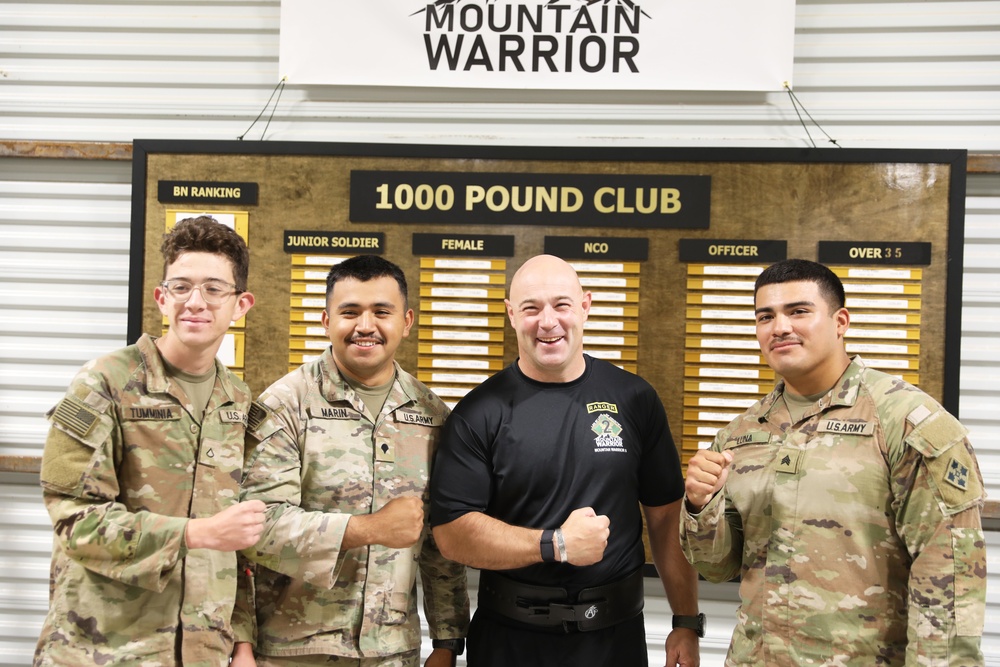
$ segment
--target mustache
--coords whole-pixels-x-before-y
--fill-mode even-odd
[[[381,336],[377,335],[362,335],[354,334],[346,340],[350,343],[355,343],[361,341],[373,341],[379,343],[384,344],[384,340]]]

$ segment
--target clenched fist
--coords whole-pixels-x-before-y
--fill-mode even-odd
[[[209,518],[189,520],[185,532],[186,545],[190,548],[206,548],[221,551],[237,551],[255,545],[263,532],[265,504],[257,499],[235,504]]]
[[[733,460],[733,455],[730,451],[718,452],[710,450],[701,450],[689,461],[685,484],[686,497],[690,508],[695,511],[700,511],[725,484],[730,470],[730,465]]]
[[[346,549],[375,544],[383,545],[390,548],[403,549],[413,546],[421,537],[424,527],[423,500],[417,496],[406,496],[392,499],[379,510],[371,514],[351,515],[342,542],[342,548]]]
[[[599,515],[590,507],[575,509],[561,526],[565,543],[567,560],[571,564],[581,566],[594,564],[602,560],[607,545],[610,532],[610,519],[605,515]]]

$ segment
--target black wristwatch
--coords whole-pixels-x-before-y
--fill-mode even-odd
[[[696,616],[686,615],[673,615],[672,620],[672,628],[682,628],[694,630],[699,638],[703,638],[705,634],[706,617],[704,613],[701,613]]]
[[[432,647],[436,649],[440,648],[449,650],[453,652],[455,656],[463,655],[465,648],[465,639],[461,638],[457,638],[453,639],[432,639]]]

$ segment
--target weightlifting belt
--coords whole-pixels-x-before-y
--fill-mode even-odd
[[[641,612],[644,604],[642,567],[629,575],[609,584],[581,590],[576,600],[571,600],[565,588],[540,586],[519,583],[493,571],[481,571],[479,589],[479,606],[513,620],[542,628],[562,628],[564,632],[600,630],[633,618]]]

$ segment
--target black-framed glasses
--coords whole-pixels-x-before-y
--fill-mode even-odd
[[[195,290],[200,291],[203,300],[209,305],[218,305],[222,303],[235,293],[240,293],[233,284],[218,280],[210,280],[198,285],[183,279],[173,279],[164,281],[160,284],[171,296],[176,302],[183,303],[188,301]]]

